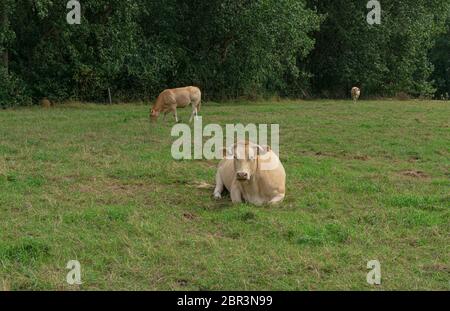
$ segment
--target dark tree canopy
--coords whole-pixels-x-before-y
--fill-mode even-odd
[[[436,96],[438,98],[449,98],[450,94],[450,13],[447,22],[447,30],[440,35],[437,39],[434,47],[430,53],[430,58],[432,62],[434,67],[434,71],[432,75],[432,80],[434,84],[437,89]]]
[[[368,11],[365,0],[140,0],[82,1],[81,25],[69,25],[66,21],[66,1],[36,0],[2,0],[0,18],[0,105],[7,106],[33,103],[44,97],[59,100],[105,101],[109,87],[117,100],[149,100],[165,88],[192,84],[201,87],[206,97],[210,99],[269,96],[304,97],[312,96],[345,97],[352,85],[362,86],[365,96],[391,96],[401,92],[414,96],[441,96],[449,91],[449,46],[450,40],[448,0],[412,0],[382,1],[382,25],[367,25],[366,18]]]

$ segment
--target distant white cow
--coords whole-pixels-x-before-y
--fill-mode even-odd
[[[356,103],[356,102],[359,98],[361,93],[360,89],[357,87],[353,87],[351,91],[351,95],[354,102]]]

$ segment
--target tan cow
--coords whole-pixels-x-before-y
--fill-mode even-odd
[[[214,196],[217,200],[221,198],[221,194],[225,187],[230,193],[231,199],[233,203],[248,202],[255,205],[270,204],[274,204],[282,201],[285,196],[285,182],[286,176],[284,168],[277,155],[273,152],[269,146],[261,146],[247,141],[235,144],[225,150],[224,159],[219,163],[216,178],[216,186],[214,192]]]
[[[351,91],[351,95],[354,102],[356,103],[356,102],[359,98],[361,93],[359,88],[357,87],[353,87]]]
[[[49,108],[53,106],[53,103],[47,98],[46,97],[42,98],[39,102],[40,106],[44,108]]]
[[[177,88],[171,89],[167,89],[161,92],[152,108],[150,112],[150,119],[155,122],[160,114],[160,113],[164,113],[164,119],[169,112],[173,112],[176,122],[178,122],[177,107],[183,108],[191,104],[192,106],[192,114],[189,121],[190,123],[195,115],[196,119],[200,110],[201,102],[201,92],[199,88],[192,86]]]

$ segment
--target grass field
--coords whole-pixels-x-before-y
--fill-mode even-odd
[[[0,111],[0,290],[46,289],[77,290],[215,290],[224,289],[261,290],[450,289],[450,102],[412,101],[360,101],[356,105],[349,101],[290,101],[273,103],[204,103],[201,114],[205,123],[280,123],[281,158],[287,173],[287,197],[280,206],[256,207],[244,204],[233,206],[228,196],[217,202],[212,198],[216,161],[174,161],[169,151],[175,138],[170,137],[172,121],[150,125],[147,118],[149,107],[142,105],[63,105],[53,109],[29,108]],[[73,259],[80,260],[83,285],[71,286],[66,283],[67,262]],[[373,258],[381,262],[382,283],[379,287],[366,283],[367,262]],[[188,119],[189,110],[178,110],[184,122]]]

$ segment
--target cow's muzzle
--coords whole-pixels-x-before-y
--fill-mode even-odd
[[[248,173],[246,172],[237,172],[236,175],[237,180],[242,180],[240,181],[249,180],[250,178],[250,177]]]

